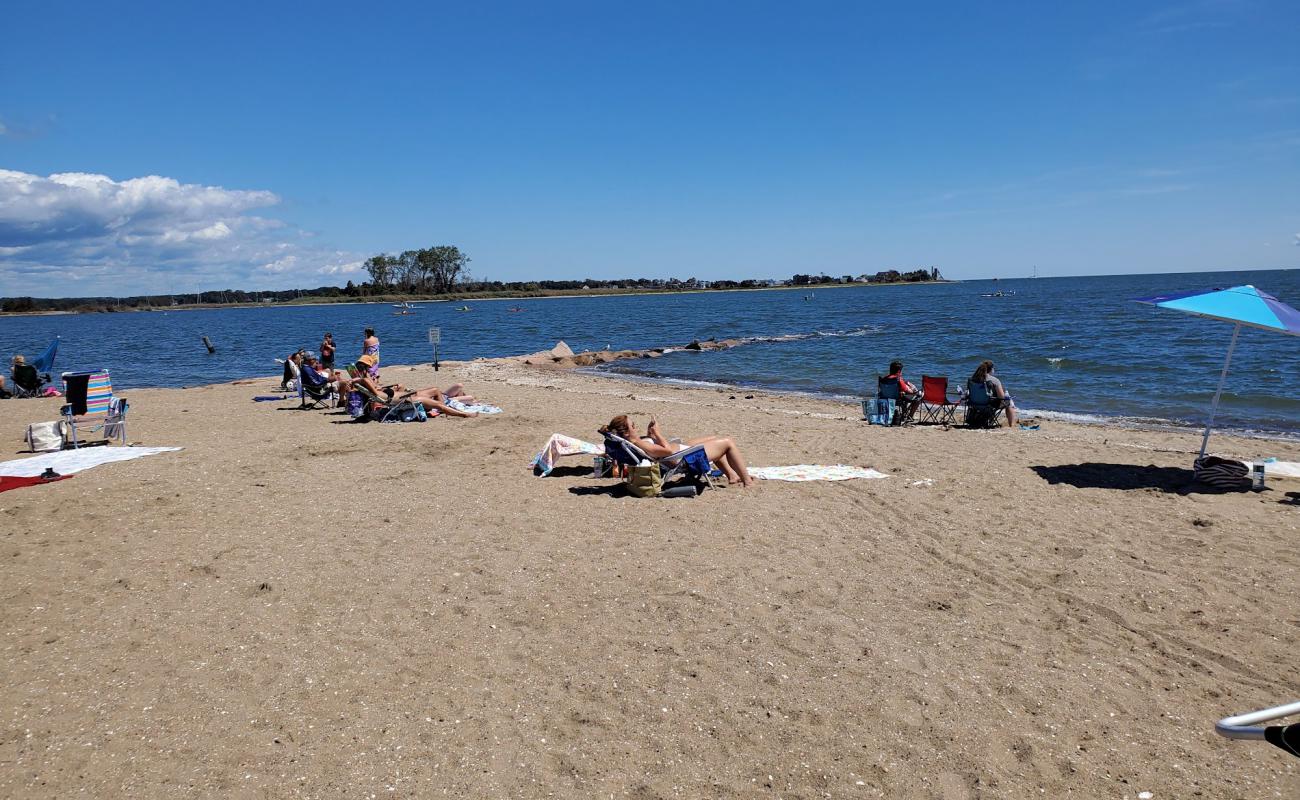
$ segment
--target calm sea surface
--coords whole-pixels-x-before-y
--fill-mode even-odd
[[[1233,328],[1228,324],[1132,303],[1130,298],[1157,293],[1250,283],[1300,307],[1300,270],[1028,279],[929,285],[470,302],[471,312],[455,311],[462,303],[423,303],[413,316],[394,316],[386,304],[340,305],[0,318],[0,354],[38,355],[53,336],[63,337],[55,371],[108,367],[118,387],[184,386],[277,372],[274,360],[301,346],[316,350],[324,331],[333,331],[342,359],[359,354],[363,327],[374,326],[381,340],[384,364],[431,361],[427,328],[441,327],[443,360],[531,353],[565,339],[575,350],[682,345],[694,339],[752,337],[765,340],[723,352],[675,352],[659,359],[618,362],[609,369],[648,378],[726,384],[847,396],[874,394],[875,378],[894,357],[906,362],[906,376],[945,375],[963,383],[981,359],[990,358],[1020,407],[1057,414],[1123,418],[1138,422],[1195,424],[1204,420]],[[1224,427],[1300,437],[1300,338],[1244,328],[1219,413]],[[206,334],[218,351],[210,356],[200,342]],[[1000,288],[1015,295],[998,298],[980,296]]]

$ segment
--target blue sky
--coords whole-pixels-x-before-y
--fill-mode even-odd
[[[955,278],[1085,274],[1297,267],[1300,256],[1300,3],[1248,2],[1032,4],[700,3],[388,3],[370,10],[334,3],[15,3],[6,8],[7,45],[0,51],[0,295],[160,292],[343,283],[370,254],[449,242],[469,252],[475,277],[504,280],[629,276],[786,277],[796,272],[840,274],[934,265]]]

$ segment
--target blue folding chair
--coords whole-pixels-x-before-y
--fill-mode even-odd
[[[1002,402],[989,392],[987,384],[982,382],[968,381],[967,386],[968,393],[966,401],[965,422],[968,427],[983,428],[996,427],[1000,425],[1003,408]]]
[[[645,461],[658,463],[661,471],[661,479],[665,484],[679,477],[687,477],[714,487],[714,478],[721,475],[720,471],[714,470],[708,458],[703,444],[689,447],[659,459],[652,458],[639,446],[616,434],[603,432],[606,454],[614,464],[626,467],[636,466]]]

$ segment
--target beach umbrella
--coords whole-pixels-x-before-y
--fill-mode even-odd
[[[1272,296],[1249,285],[1185,292],[1134,299],[1138,302],[1181,311],[1233,323],[1234,329],[1203,437],[1198,460],[1204,457],[1208,441],[1239,334],[1243,325],[1293,335],[1300,336],[1300,312]]]
[[[52,368],[57,352],[60,339],[56,337],[45,350],[41,356],[29,362],[28,363],[39,372],[49,372]]]

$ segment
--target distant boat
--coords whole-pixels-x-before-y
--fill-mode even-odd
[[[473,310],[468,306],[462,306],[455,309],[457,311],[468,312]]]
[[[418,310],[418,307],[408,302],[402,302],[393,304],[393,308],[401,309],[411,311]]]
[[[523,312],[527,310],[526,308],[515,306],[517,307],[511,307],[507,310],[511,313],[516,313]]]
[[[998,279],[994,277],[993,281],[995,285],[995,291],[990,293],[982,293],[980,297],[989,298],[1002,298],[1016,295],[1014,290],[1004,291],[997,287]]]

